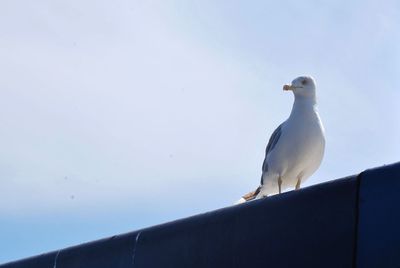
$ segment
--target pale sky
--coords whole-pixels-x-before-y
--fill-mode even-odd
[[[301,75],[308,74],[316,78],[320,113],[326,129],[327,145],[324,159],[320,168],[303,186],[307,186],[358,173],[366,169],[399,161],[400,143],[400,93],[398,84],[400,68],[400,5],[398,1],[187,1],[69,0],[49,1],[2,0],[0,4],[0,131],[0,263],[25,257],[227,206],[258,185],[266,143],[273,130],[289,115],[293,100],[292,93],[282,92],[282,85]]]

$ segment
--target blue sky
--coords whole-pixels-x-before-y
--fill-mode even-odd
[[[97,1],[4,0],[0,2],[0,121],[2,125],[0,150],[0,263],[144,227],[230,205],[243,194],[257,186],[266,143],[274,128],[289,115],[293,99],[292,94],[282,91],[282,85],[299,75],[309,74],[317,80],[320,113],[327,131],[327,146],[324,160],[319,170],[306,182],[306,186],[358,173],[367,168],[399,161],[400,114],[398,78],[400,59],[399,39],[400,8],[397,1]]]

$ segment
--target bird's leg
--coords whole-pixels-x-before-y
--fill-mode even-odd
[[[295,188],[295,190],[296,190],[300,189],[301,179],[302,178],[298,178]]]
[[[278,182],[279,194],[281,194],[281,189],[282,181],[280,175],[278,178]]]

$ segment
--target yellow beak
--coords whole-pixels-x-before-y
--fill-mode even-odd
[[[293,86],[291,85],[287,85],[286,83],[283,87],[283,90],[286,91],[293,90]]]

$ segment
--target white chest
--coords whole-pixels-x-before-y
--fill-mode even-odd
[[[300,174],[302,174],[306,177],[312,174],[317,169],[321,162],[323,156],[325,145],[324,131],[323,126],[317,111],[314,109],[305,109],[291,115],[282,128],[282,134],[275,150],[271,154],[268,161],[275,170],[274,171],[284,177],[296,177]]]

